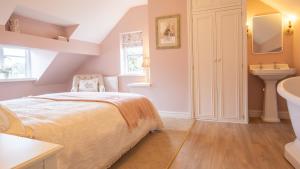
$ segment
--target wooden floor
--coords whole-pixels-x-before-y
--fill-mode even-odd
[[[291,169],[293,168],[285,159],[283,155],[285,144],[294,140],[295,136],[289,121],[284,121],[280,123],[263,123],[258,119],[252,119],[250,125],[238,124],[231,124],[217,123],[201,122],[197,121],[191,131],[191,132],[179,153],[170,167],[172,169]]]

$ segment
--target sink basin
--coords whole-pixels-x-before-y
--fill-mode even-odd
[[[292,75],[296,72],[294,68],[288,68],[290,67],[286,64],[276,64],[276,66],[273,65],[275,64],[265,64],[263,65],[250,65],[250,72],[254,75],[259,76],[261,79],[266,80],[276,80],[276,81],[284,78],[290,75]]]
[[[264,79],[265,87],[265,91],[264,89],[265,94],[264,101],[264,111],[262,115],[262,117],[263,121],[270,122],[280,122],[279,115],[278,117],[277,100],[277,96],[276,87],[278,80],[280,80],[288,76],[295,74],[296,72],[294,68],[290,68],[287,64],[265,64],[261,65],[250,65],[250,73],[261,78],[263,81]]]

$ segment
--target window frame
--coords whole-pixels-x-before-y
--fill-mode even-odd
[[[128,69],[128,58],[124,53],[124,46],[122,45],[126,44],[123,42],[123,36],[127,34],[140,33],[142,33],[142,43],[140,47],[142,48],[142,53],[141,55],[143,61],[144,57],[144,46],[143,35],[143,31],[132,31],[130,32],[126,32],[120,33],[120,72],[120,76],[145,76],[145,72],[141,64],[141,67],[143,72],[139,73],[135,72],[129,72]]]
[[[34,81],[35,79],[36,78],[32,78],[31,61],[31,53],[29,48],[21,47],[11,46],[1,45],[0,48],[0,59],[4,59],[3,60],[7,57],[23,57],[23,56],[5,55],[4,54],[4,48],[20,49],[25,50],[25,77],[16,77],[0,78],[0,82],[10,82],[27,81]]]

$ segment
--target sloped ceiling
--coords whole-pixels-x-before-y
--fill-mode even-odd
[[[283,13],[287,15],[297,15],[299,19],[300,15],[300,0],[260,0],[267,4]]]
[[[37,82],[37,84],[41,85],[58,84],[62,84],[67,82],[72,79],[72,78],[74,74],[78,70],[82,63],[83,63],[91,56],[79,55],[71,54],[59,53],[55,58]]]
[[[118,22],[125,13],[132,7],[147,4],[147,0],[46,0],[1,0],[0,3],[1,10],[0,11],[0,25],[5,25],[7,21],[11,14],[15,11],[24,15],[28,15],[34,19],[40,20],[52,23],[66,26],[67,25],[77,24],[80,26],[78,28],[70,38],[73,39],[97,43],[103,42],[102,41]]]

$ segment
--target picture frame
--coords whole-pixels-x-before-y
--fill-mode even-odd
[[[168,15],[170,16],[166,16],[158,17],[156,19],[156,48],[159,49],[172,49],[179,48],[181,47],[180,28],[180,15]]]

